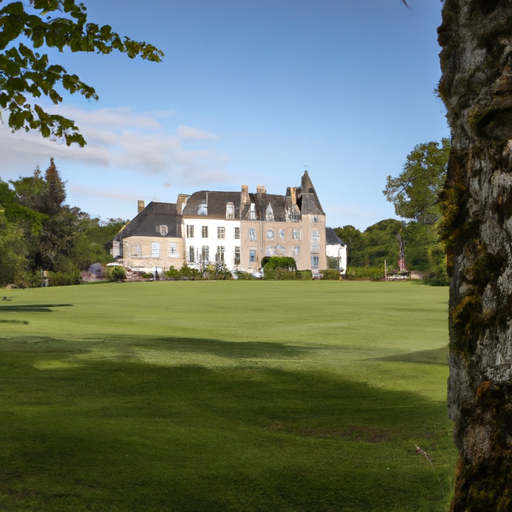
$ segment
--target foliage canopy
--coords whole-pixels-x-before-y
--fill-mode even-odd
[[[114,51],[124,53],[130,58],[140,57],[147,60],[159,62],[163,56],[162,52],[150,44],[139,42],[120,36],[108,25],[101,26],[88,22],[86,7],[75,0],[29,0],[27,5],[20,1],[10,2],[0,9],[0,110],[7,113],[9,127],[13,130],[38,130],[44,138],[50,137],[65,141],[67,145],[74,143],[84,146],[86,142],[73,121],[60,115],[47,113],[34,99],[46,96],[56,105],[64,100],[58,91],[59,87],[71,94],[79,93],[88,99],[99,99],[95,89],[82,81],[76,74],[68,73],[63,66],[50,62],[48,55],[34,51],[44,46],[62,51],[67,48],[73,52],[95,52],[99,54],[108,54]]]
[[[395,178],[388,176],[386,186],[383,192],[389,202],[394,203],[396,215],[428,224],[434,224],[441,216],[439,196],[445,181],[449,155],[451,147],[449,139],[445,138],[440,143],[432,142],[418,144],[408,155],[401,174]]]

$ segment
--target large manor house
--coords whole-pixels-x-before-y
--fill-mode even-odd
[[[343,272],[346,268],[346,247],[331,228],[326,228],[326,217],[307,171],[302,176],[301,187],[288,187],[285,195],[268,194],[264,186],[258,186],[255,194],[248,191],[248,185],[242,185],[240,192],[211,191],[199,191],[190,195],[178,194],[177,204],[152,202],[145,206],[143,200],[138,203],[138,215],[121,229],[113,240],[112,255],[125,266],[135,270],[154,271],[165,271],[172,266],[178,270],[185,264],[191,267],[200,268],[211,263],[223,263],[230,270],[239,270],[253,273],[262,267],[262,259],[267,256],[293,256],[299,270],[309,269],[315,272],[328,268],[328,258],[336,258],[336,267]]]

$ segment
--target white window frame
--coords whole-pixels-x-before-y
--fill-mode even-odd
[[[169,243],[168,248],[168,254],[169,258],[177,258],[178,256],[177,244],[175,243]]]

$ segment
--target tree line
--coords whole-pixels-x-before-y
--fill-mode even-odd
[[[348,268],[383,268],[386,260],[389,269],[398,268],[398,260],[404,256],[407,269],[425,272],[436,278],[447,280],[445,251],[440,235],[442,224],[442,212],[440,196],[445,181],[450,149],[450,140],[442,139],[441,143],[433,142],[418,144],[408,155],[401,174],[396,177],[388,176],[383,194],[395,207],[395,213],[404,220],[390,219],[383,220],[361,231],[351,225],[335,228],[335,232],[348,246]],[[405,256],[401,254],[401,246],[405,248]]]
[[[95,218],[77,208],[65,204],[66,195],[65,186],[52,158],[50,165],[43,174],[38,167],[31,176],[12,180],[8,183],[0,181],[0,286],[11,284],[19,286],[37,286],[41,284],[41,272],[52,272],[62,283],[73,284],[80,282],[80,272],[87,269],[91,263],[98,262],[104,264],[114,260],[105,246],[126,222],[121,219],[109,219],[105,221]]]

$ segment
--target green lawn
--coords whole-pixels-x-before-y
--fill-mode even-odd
[[[451,491],[455,457],[446,411],[447,345],[447,290],[410,283],[221,281],[217,282],[169,282],[115,283],[56,288],[1,291],[12,301],[0,301],[0,510],[29,512],[88,511],[287,511],[446,511]],[[432,465],[415,451],[416,444],[432,456]]]

